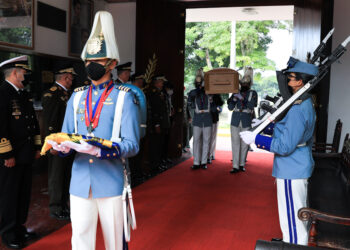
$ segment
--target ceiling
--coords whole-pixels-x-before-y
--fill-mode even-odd
[[[290,5],[285,6],[260,6],[238,7],[210,8],[206,8],[186,9],[186,22],[199,22],[222,21],[237,21],[268,20],[293,20],[294,6]]]

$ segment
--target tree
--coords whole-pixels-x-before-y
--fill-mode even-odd
[[[229,67],[230,60],[231,32],[231,22],[202,22],[198,23],[186,23],[185,60],[185,84],[186,88],[191,87],[194,80],[196,70],[202,66],[206,72],[212,68],[223,67]],[[291,25],[290,21],[241,21],[236,23],[236,67],[240,69],[246,66],[251,66],[255,69],[263,70],[273,70],[275,66],[273,61],[266,58],[266,53],[268,46],[272,41],[268,33],[271,28],[286,29],[290,29]]]

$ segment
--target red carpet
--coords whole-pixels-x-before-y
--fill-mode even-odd
[[[193,160],[188,160],[135,188],[133,192],[138,229],[131,234],[130,249],[236,249],[254,249],[255,243],[257,239],[269,240],[273,237],[281,237],[278,221],[276,194],[274,180],[271,176],[273,154],[257,153],[249,153],[246,172],[233,175],[229,174],[231,167],[231,152],[217,152],[215,161],[205,170],[190,170]],[[67,226],[31,245],[28,249],[50,249],[54,247],[57,250],[70,249],[71,226]],[[103,249],[103,241],[101,232],[99,232],[97,243],[97,249]]]

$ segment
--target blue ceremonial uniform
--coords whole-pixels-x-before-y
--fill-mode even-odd
[[[308,241],[308,229],[306,224],[297,219],[299,209],[307,206],[307,193],[308,179],[312,174],[314,163],[312,156],[312,143],[316,117],[311,97],[306,93],[290,107],[285,117],[274,125],[268,126],[267,130],[273,130],[272,137],[257,135],[255,138],[255,144],[259,147],[274,152],[273,175],[276,179],[278,208],[280,225],[283,236],[283,241],[295,244],[307,245]],[[294,93],[297,93],[303,85],[313,77],[317,75],[318,70],[317,66],[300,61],[290,57],[286,71],[287,75],[286,84],[292,88]],[[298,74],[302,73],[306,75]],[[265,130],[264,132],[270,132]]]
[[[117,196],[122,194],[124,182],[123,166],[121,160],[111,155],[110,159],[100,160],[102,159],[90,155],[77,152],[73,164],[70,190],[70,194],[84,198],[88,198],[90,187],[93,198],[99,198]],[[121,124],[120,137],[122,141],[118,143],[121,157],[126,158],[136,155],[139,149],[140,130],[139,129],[139,113],[134,94],[127,87],[122,90],[117,89],[117,86],[113,86],[113,89],[104,103],[100,116],[98,125],[93,132],[94,136],[104,139],[110,140],[112,135],[112,131],[114,120],[115,106],[117,102],[120,91],[128,91],[125,96]],[[77,122],[78,134],[85,135],[89,134],[85,123],[85,100],[89,89],[85,88],[80,91],[84,91],[81,97],[77,111]],[[69,133],[74,133],[74,113],[73,102],[76,92],[74,92],[68,103],[62,130],[62,132]],[[92,108],[105,89],[106,84],[101,84],[97,86],[93,85],[92,96]],[[105,156],[103,149],[100,156]]]
[[[241,92],[241,96],[242,95],[244,99],[242,101],[238,99],[233,97],[229,98],[227,102],[229,110],[232,111],[231,123],[231,127],[232,126],[238,127],[241,121],[243,126],[241,127],[246,128],[251,126],[252,118],[252,114],[254,109],[257,105],[257,92],[253,90],[249,90],[245,92]]]
[[[255,141],[257,146],[257,147],[266,149],[275,153],[273,172],[273,177],[284,179],[301,179],[308,178],[311,176],[314,164],[311,152],[312,144],[312,137],[315,125],[316,117],[311,98],[309,98],[299,104],[294,104],[283,119],[275,125],[274,130],[273,137],[271,138],[258,135]]]
[[[139,112],[141,125],[140,130],[140,138],[143,138],[146,134],[147,114],[147,104],[146,97],[142,90],[136,86],[129,83],[124,83],[116,82],[117,85],[121,85],[131,89],[131,90],[134,94],[137,100],[139,108]]]

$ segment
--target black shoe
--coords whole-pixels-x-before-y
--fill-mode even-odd
[[[50,217],[54,218],[58,220],[70,220],[70,214],[62,210],[63,211],[52,212],[50,213]]]
[[[206,164],[202,164],[201,167],[203,169],[207,169],[207,165]]]
[[[171,159],[167,158],[163,160],[168,164],[171,164],[173,161]]]
[[[215,160],[215,157],[213,156],[212,155],[211,160]]]
[[[274,242],[279,242],[283,240],[280,238],[272,238],[271,241]]]
[[[207,160],[207,164],[211,164],[212,162],[210,158]]]
[[[230,171],[231,174],[238,173],[239,171],[239,169],[234,168],[231,170]]]
[[[28,231],[24,233],[23,237],[24,241],[30,241],[30,240],[38,238],[38,235],[34,232],[28,232]]]
[[[22,249],[24,246],[24,244],[22,240],[16,239],[9,241],[3,238],[2,237],[2,242],[7,248],[16,249]]]
[[[245,167],[244,166],[240,166],[239,169],[240,171],[245,172]]]
[[[190,169],[196,170],[194,169],[199,169],[200,167],[200,165],[194,165],[190,167],[192,168]]]

